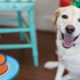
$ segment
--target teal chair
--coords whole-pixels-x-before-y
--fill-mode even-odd
[[[14,33],[19,32],[20,33],[20,37],[21,41],[24,41],[24,39],[28,42],[24,44],[2,44],[0,45],[0,49],[6,49],[6,50],[10,49],[14,49],[27,48],[31,48],[32,49],[32,53],[34,62],[34,64],[37,68],[38,64],[38,53],[37,44],[36,35],[36,31],[34,19],[34,13],[35,1],[29,0],[23,0],[25,1],[19,0],[13,0],[15,1],[9,0],[1,0],[0,3],[0,11],[16,11],[18,15],[16,19],[15,18],[11,18],[3,19],[0,18],[0,22],[1,22],[5,21],[3,22],[10,21],[18,21],[19,25],[19,27],[17,28],[0,28],[0,35],[2,33],[6,33],[4,34],[9,33]],[[23,18],[21,14],[22,11],[27,11],[28,15],[28,21],[30,22],[26,23],[26,22]],[[30,39],[27,35],[26,32],[29,32],[30,36]],[[24,27],[25,24],[26,27]]]

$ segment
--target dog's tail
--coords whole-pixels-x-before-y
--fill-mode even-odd
[[[48,61],[50,62],[46,62],[46,65],[45,63],[44,68],[49,69],[53,69],[57,67],[58,67],[59,62],[57,61]]]

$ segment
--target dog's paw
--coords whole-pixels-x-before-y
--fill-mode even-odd
[[[58,65],[58,61],[51,61],[47,62],[44,66],[44,68],[49,69],[53,69],[57,67]]]

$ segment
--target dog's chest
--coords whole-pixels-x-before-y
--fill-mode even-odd
[[[69,55],[70,56],[67,55],[65,56],[60,57],[60,59],[63,64],[68,71],[75,73],[80,73],[80,55],[73,56]]]

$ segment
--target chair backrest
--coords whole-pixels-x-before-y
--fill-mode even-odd
[[[36,0],[0,0],[0,2],[27,2],[34,1]]]

